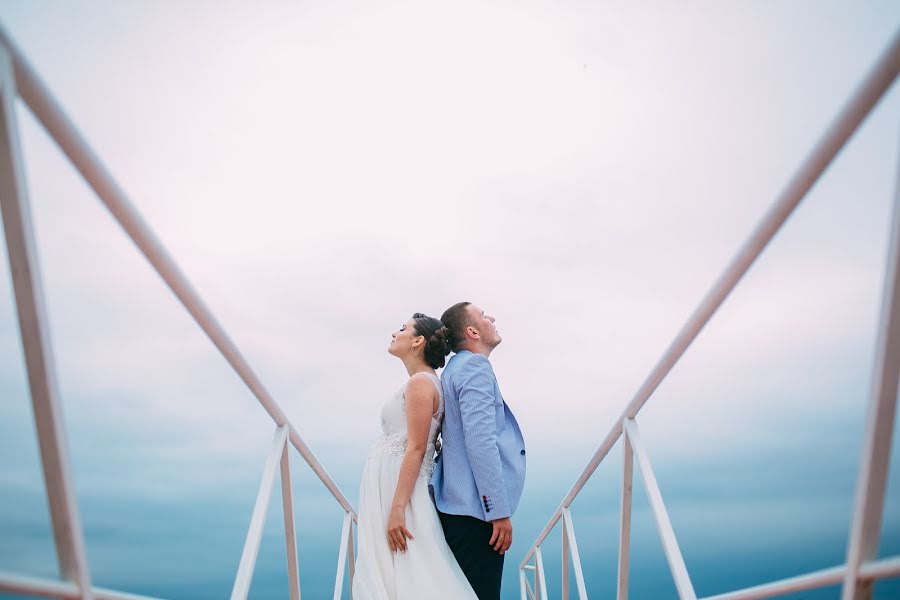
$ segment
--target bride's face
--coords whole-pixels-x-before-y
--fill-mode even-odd
[[[392,340],[387,351],[392,355],[400,357],[404,356],[412,352],[414,347],[421,344],[423,336],[418,335],[415,330],[415,324],[413,320],[409,320],[400,327],[400,329],[392,334]]]

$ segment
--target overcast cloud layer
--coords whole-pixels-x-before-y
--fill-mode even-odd
[[[378,408],[405,376],[401,363],[385,352],[391,333],[416,310],[436,315],[458,300],[472,300],[494,315],[505,341],[491,359],[529,445],[529,471],[504,587],[509,598],[518,597],[513,569],[655,361],[900,25],[900,7],[891,2],[495,3],[215,3],[87,2],[79,5],[2,0],[0,18],[353,503],[368,446],[378,433]],[[896,172],[900,93],[894,86],[642,413],[641,426],[699,594],[707,594],[842,563],[869,384]],[[19,119],[72,459],[97,583],[181,598],[222,597],[230,587],[271,433],[269,419],[22,105]],[[4,246],[0,286],[0,570],[55,576],[56,569]],[[615,451],[574,508],[590,585],[609,591],[614,583],[620,465]],[[341,512],[303,466],[295,465],[303,583],[319,598],[332,586]],[[656,598],[674,593],[643,497],[636,491],[634,589]],[[255,597],[280,597],[284,566],[275,502],[254,588]],[[900,553],[900,465],[892,467],[881,554]]]

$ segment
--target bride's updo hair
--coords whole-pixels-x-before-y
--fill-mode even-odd
[[[421,313],[415,313],[412,317],[416,334],[425,337],[424,356],[426,363],[434,369],[441,368],[445,365],[445,357],[450,353],[449,334],[448,329],[437,319]]]

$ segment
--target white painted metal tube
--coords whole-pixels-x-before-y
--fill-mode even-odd
[[[862,564],[877,557],[890,459],[900,372],[900,167],[898,167],[894,193],[893,214],[889,243],[889,251],[883,287],[883,294],[870,396],[867,410],[850,533],[848,540],[846,561],[847,567],[842,593],[843,600],[868,600],[872,594],[873,582],[858,578],[859,569]]]
[[[538,547],[542,544],[561,518],[563,505],[561,504],[552,515],[548,523],[542,531],[521,562],[520,567],[524,569],[528,562],[533,558]]]
[[[69,459],[63,415],[60,406],[48,319],[44,301],[40,268],[32,221],[15,109],[16,89],[12,58],[8,50],[0,46],[0,211],[4,227],[16,306],[47,496],[59,569],[64,579],[74,582],[82,590],[85,599],[91,599],[91,582],[73,475]]]
[[[309,448],[228,335],[153,232],[76,128],[8,35],[0,27],[0,45],[6,46],[12,57],[16,82],[20,96],[117,221],[254,395],[276,424],[288,426],[290,441],[343,508],[355,517],[355,512],[349,502]]]
[[[93,589],[95,600],[159,600],[152,597],[105,589],[106,588],[95,588]]]
[[[301,592],[299,578],[299,564],[297,551],[296,534],[293,505],[292,483],[290,469],[290,454],[286,447],[281,458],[281,478],[283,513],[290,598],[290,600],[301,600]]]
[[[841,582],[844,576],[845,566],[839,566],[813,572],[798,576],[784,579],[769,583],[703,598],[702,600],[753,600],[819,588],[837,584]]]
[[[623,436],[623,482],[621,498],[620,530],[618,559],[617,582],[617,600],[627,600],[628,594],[630,551],[631,518],[632,506],[633,470],[633,453],[630,441],[627,436]]]
[[[566,533],[568,544],[568,548],[572,558],[573,568],[575,574],[576,588],[578,592],[579,600],[587,600],[588,597],[585,584],[582,566],[575,533],[574,523],[569,508],[565,508],[563,512],[563,529]]]
[[[339,549],[333,600],[340,600],[342,596],[342,588],[344,579],[345,565],[347,564],[350,538],[350,529],[352,526],[352,520],[349,511],[345,516],[343,523]]]
[[[536,591],[540,600],[549,600],[549,596],[547,591],[545,571],[542,558],[542,554],[540,548],[538,547],[535,552],[536,572]]]
[[[561,545],[561,559],[562,581],[562,591],[561,600],[569,600],[569,552],[568,529],[565,527],[561,527],[562,544]]]
[[[528,597],[529,600],[536,600],[536,595],[531,585],[528,581],[526,576],[524,580]],[[522,573],[524,574],[524,570]]]
[[[647,453],[640,436],[636,422],[632,419],[625,419],[624,424],[627,437],[631,443],[635,458],[639,466],[645,490],[657,527],[662,543],[679,595],[682,600],[696,600],[696,594],[691,581],[670,520],[656,479]]]
[[[352,600],[352,583],[355,576],[356,562],[354,536],[354,529],[352,521],[348,531],[348,570],[349,580],[351,585],[350,590],[350,596]]]
[[[894,82],[900,69],[900,32],[898,32],[872,68],[784,188],[770,208],[670,344],[612,427],[520,564],[526,564],[533,554],[535,548],[542,543],[560,517],[562,508],[570,505],[622,433],[622,420],[635,416],[746,273],[793,211],[851,136]]]
[[[0,572],[0,592],[5,592],[47,598],[59,598],[67,600],[81,600],[82,596],[75,584],[39,578],[22,576],[4,572]],[[92,588],[95,600],[158,600],[157,598],[102,588]]]
[[[861,579],[872,580],[896,577],[900,576],[900,555],[865,563],[859,568],[859,576]]]
[[[706,597],[701,600],[754,600],[814,589],[838,584],[842,582],[845,576],[846,566],[840,565],[760,585]],[[900,555],[866,563],[859,568],[859,577],[869,581],[900,576]]]
[[[287,430],[286,426],[278,426],[275,432],[270,452],[267,458],[252,515],[231,595],[231,600],[245,600],[248,594],[265,523],[265,519],[269,506],[277,468],[286,449]]]
[[[529,600],[528,591],[526,588],[527,584],[526,578],[524,570],[520,569],[519,572],[520,596],[520,600]]]
[[[4,592],[43,597],[49,597],[65,599],[79,600],[81,595],[77,586],[73,583],[56,581],[18,575],[4,572],[0,572],[0,592]]]

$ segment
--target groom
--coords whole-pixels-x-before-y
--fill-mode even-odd
[[[453,355],[441,375],[445,409],[441,450],[430,485],[447,543],[480,600],[499,600],[504,556],[513,541],[511,517],[521,496],[525,473],[525,457],[524,440],[514,416],[504,401],[488,358],[501,341],[492,317],[470,302],[461,302],[446,310],[440,319],[449,331]]]

